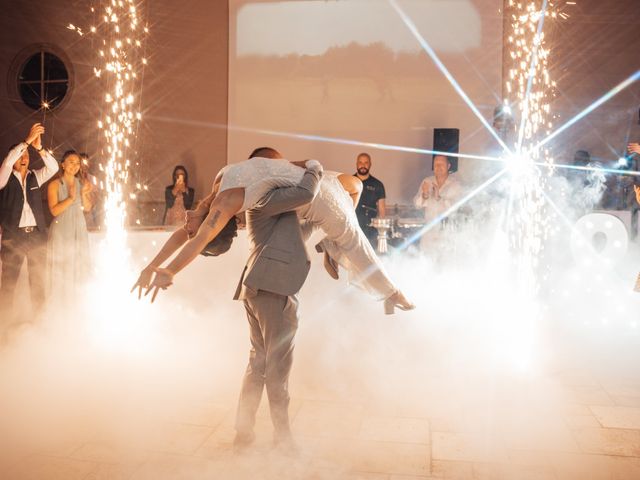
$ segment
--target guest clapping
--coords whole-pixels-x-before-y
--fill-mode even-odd
[[[172,177],[173,179],[173,184],[166,187],[165,192],[165,198],[166,206],[163,221],[163,225],[181,225],[184,223],[186,210],[191,210],[194,200],[194,189],[188,186],[188,174],[186,169],[182,164],[175,167]]]
[[[102,226],[104,218],[104,208],[105,194],[102,188],[102,181],[97,177],[102,177],[95,161],[91,159],[87,153],[79,153],[81,163],[78,175],[82,185],[86,182],[90,184],[91,188],[88,200],[91,206],[90,210],[84,210],[86,224],[88,229],[98,229]]]
[[[91,193],[92,187],[90,181],[84,177],[83,182],[78,178],[81,167],[80,155],[74,151],[67,151],[63,156],[61,166],[62,174],[48,185],[48,204],[50,211],[54,218],[50,228],[47,253],[48,257],[48,273],[49,285],[52,290],[57,292],[55,296],[57,300],[70,301],[74,300],[76,287],[88,277],[90,269],[89,244],[87,228],[83,211],[90,211],[92,207],[91,200]]]
[[[433,162],[433,169],[434,175],[424,179],[419,188],[414,198],[414,205],[419,208],[423,208],[426,221],[433,221],[438,219],[442,215],[456,202],[463,196],[463,190],[462,186],[455,176],[450,174],[451,164],[448,158],[443,155],[435,155]],[[426,250],[430,248],[434,250],[438,248],[438,244],[443,238],[436,232],[441,229],[432,229],[421,236],[421,247]]]

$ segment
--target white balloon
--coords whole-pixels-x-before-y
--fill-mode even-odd
[[[620,219],[613,215],[605,213],[590,213],[580,218],[575,224],[571,238],[571,250],[575,261],[581,266],[588,267],[595,266],[599,267],[604,266],[613,267],[623,259],[627,253],[629,241],[629,234],[625,225]],[[594,245],[594,241],[597,236],[601,236],[604,240],[604,245],[601,251],[597,251]]]

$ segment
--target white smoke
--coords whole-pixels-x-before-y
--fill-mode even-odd
[[[232,458],[229,453],[237,395],[248,356],[248,331],[243,306],[231,298],[246,258],[247,244],[242,233],[228,254],[215,258],[198,258],[153,305],[127,293],[140,268],[157,249],[167,234],[133,232],[129,237],[133,254],[128,278],[102,278],[79,297],[74,311],[52,306],[35,325],[22,327],[0,353],[0,424],[3,445],[27,452],[44,451],[66,456],[65,446],[97,441],[113,448],[118,459],[148,460],[149,452],[168,451],[214,456],[217,463],[188,468],[189,478],[205,478],[224,466],[237,478],[251,478],[257,467],[269,478],[299,478],[311,470],[320,478],[332,478],[349,469],[348,462],[357,456],[348,447],[361,433],[359,425],[372,415],[425,419],[433,432],[463,429],[474,433],[474,447],[508,441],[514,434],[536,436],[543,427],[555,432],[560,408],[568,398],[563,372],[592,371],[609,376],[634,374],[638,359],[636,322],[640,296],[631,292],[640,257],[634,244],[623,264],[607,269],[582,270],[570,255],[568,222],[556,215],[544,253],[541,291],[532,303],[524,303],[515,290],[512,255],[502,231],[504,195],[497,189],[470,202],[470,220],[455,234],[455,250],[437,261],[420,255],[391,255],[385,261],[390,274],[418,309],[385,317],[381,304],[346,283],[344,272],[340,281],[331,280],[322,268],[321,255],[313,254],[312,270],[300,294],[300,321],[291,381],[293,427],[303,454],[297,461],[283,459],[269,450],[271,429],[266,408],[261,409],[257,451],[248,457]],[[345,448],[318,466],[317,456],[328,448],[327,441]],[[563,207],[571,221],[584,206],[570,208],[576,190],[567,194]],[[194,443],[172,444],[171,438],[180,430],[188,430]],[[552,180],[548,195],[558,199]]]

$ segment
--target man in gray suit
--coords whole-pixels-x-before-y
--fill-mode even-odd
[[[291,436],[288,413],[289,398],[288,389],[288,378],[291,370],[294,338],[298,323],[297,310],[298,302],[296,296],[307,276],[310,266],[297,215],[293,210],[312,201],[318,192],[323,170],[319,162],[311,160],[305,163],[306,170],[300,183],[296,186],[273,189],[255,206],[246,212],[248,237],[250,244],[250,254],[234,298],[243,300],[249,321],[251,346],[249,363],[246,371],[240,396],[236,422],[237,434],[233,444],[236,451],[241,451],[252,443],[255,437],[253,430],[256,412],[266,385],[274,431],[274,443],[289,450],[295,448]],[[244,201],[244,188],[229,190],[223,201],[211,206],[206,220],[198,224],[193,250],[182,256],[178,255],[166,268],[159,268],[187,239],[186,227],[174,233],[151,263],[144,269],[132,290],[146,288],[148,293],[153,290],[152,302],[160,289],[164,289],[171,285],[173,276],[200,253],[217,255],[227,250],[233,235],[226,235],[224,245],[213,245],[209,239],[225,231],[232,219]],[[269,148],[259,148],[251,156],[281,158],[278,152]],[[209,246],[215,253],[205,253]]]
[[[266,386],[274,432],[274,444],[287,449],[295,448],[292,441],[288,412],[289,401],[288,380],[292,365],[295,333],[298,325],[298,301],[296,297],[308,274],[310,263],[304,244],[297,214],[293,210],[312,201],[318,191],[323,168],[318,161],[306,161],[306,171],[300,184],[294,187],[275,189],[263,198],[258,205],[246,212],[248,238],[250,243],[250,254],[234,298],[243,300],[249,321],[251,346],[249,362],[245,375],[240,396],[236,422],[237,435],[234,441],[235,451],[241,451],[253,442],[255,418],[264,387]],[[258,156],[266,156],[264,148]]]

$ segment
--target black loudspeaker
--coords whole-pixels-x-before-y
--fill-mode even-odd
[[[434,128],[433,145],[433,150],[450,153],[459,153],[459,137],[460,131],[456,128]],[[458,170],[458,157],[448,156],[451,167],[450,168],[450,173],[457,172]],[[432,170],[433,168],[433,157],[432,159]]]

